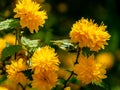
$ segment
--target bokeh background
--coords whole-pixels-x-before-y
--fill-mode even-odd
[[[69,37],[69,33],[71,29],[73,23],[83,17],[85,18],[92,19],[97,23],[100,25],[102,21],[106,26],[107,24],[107,29],[111,36],[110,40],[108,41],[109,45],[107,47],[106,45],[105,51],[110,52],[114,55],[114,65],[108,70],[107,74],[108,78],[104,80],[105,84],[107,88],[103,88],[96,86],[93,87],[89,86],[81,89],[84,90],[120,90],[120,30],[120,0],[34,0],[37,1],[42,4],[42,9],[44,9],[47,11],[48,15],[48,19],[47,19],[44,27],[39,29],[42,31],[35,33],[31,35],[29,32],[30,31],[25,31],[25,33],[24,34],[31,38],[37,39],[39,38],[46,44],[50,44],[50,40],[68,39]],[[6,19],[13,18],[14,15],[13,10],[15,6],[16,0],[0,0],[0,21],[2,21]],[[0,33],[0,37],[4,36],[5,34],[10,32],[12,30],[8,30],[4,31],[1,31]]]

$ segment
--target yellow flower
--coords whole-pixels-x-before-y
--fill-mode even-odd
[[[36,74],[33,74],[33,78],[32,85],[33,88],[38,88],[38,90],[50,90],[56,85],[57,79],[57,75],[54,71],[50,70],[45,70],[43,71],[42,71]]]
[[[8,43],[14,45],[15,45],[16,37],[15,35],[11,34],[6,34],[8,35],[4,36],[4,40]]]
[[[4,39],[0,38],[0,56],[1,58],[1,54],[3,50],[6,46],[6,41]]]
[[[57,57],[54,49],[48,46],[44,46],[46,47],[39,48],[35,51],[31,59],[32,65],[31,66],[34,70],[36,67],[36,72],[41,72],[38,70],[41,70],[41,68],[45,68],[42,70],[46,69],[44,70],[51,70],[49,69],[54,70],[56,70],[54,71],[58,70],[58,66],[60,62],[59,63],[58,57]]]
[[[106,30],[105,32],[106,28],[106,26],[102,23],[99,27],[97,23],[94,23],[94,21],[82,18],[82,19],[78,21],[74,24],[73,25],[72,29],[70,33],[71,41],[76,43],[79,42],[79,46],[82,48],[83,47],[88,47],[91,49],[89,50],[96,51],[97,51],[101,49],[101,48],[104,49],[104,45],[105,45],[109,44],[105,41],[108,40],[109,40],[110,36]]]
[[[58,57],[57,57],[54,49],[48,46],[47,46],[40,48],[36,49],[36,50],[31,58],[31,66],[34,71],[32,85],[32,87],[38,88],[40,90],[48,90],[52,89],[55,85],[57,81],[57,77],[58,77],[56,73],[56,70],[57,72],[59,68],[58,66],[60,62],[59,63]]]
[[[45,11],[43,10],[44,11],[39,11],[40,7],[40,5],[35,2],[31,0],[19,0],[18,3],[17,5],[16,3],[16,8],[14,10],[15,13],[18,13],[13,17],[18,18],[20,18],[20,24],[22,27],[22,28],[26,27],[29,28],[30,32],[33,33],[35,29],[35,32],[36,30],[37,33],[39,28],[37,27],[42,26],[43,27],[44,22],[45,24],[45,19],[47,19],[47,16]]]
[[[6,65],[6,72],[8,73],[8,77],[7,75],[8,79],[10,79],[16,82],[17,84],[19,82],[24,85],[27,83],[27,80],[25,76],[22,72],[22,71],[27,70],[27,67],[26,62],[23,61],[23,59],[19,59],[18,61],[11,61],[11,64],[10,65]]]
[[[82,85],[86,85],[90,83],[93,83],[94,81],[99,82],[103,81],[101,80],[107,77],[105,76],[107,75],[103,75],[107,72],[106,71],[102,66],[101,64],[96,63],[94,59],[94,55],[92,55],[89,57],[88,58],[81,55],[81,57],[80,55],[78,62],[79,60],[79,63],[75,65],[74,72],[75,73],[78,75],[78,79],[81,81]]]
[[[103,52],[105,53],[101,53],[96,56],[96,59],[97,63],[101,63],[105,68],[109,69],[113,66],[114,62],[114,57],[111,53]]]

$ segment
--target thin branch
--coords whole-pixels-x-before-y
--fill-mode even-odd
[[[76,60],[74,64],[74,65],[78,63],[78,59],[80,54],[81,49],[78,45],[77,55]],[[72,71],[70,75],[66,81],[64,85],[64,89],[66,87],[68,82],[73,75],[74,75],[74,71]]]

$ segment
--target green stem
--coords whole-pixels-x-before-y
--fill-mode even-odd
[[[21,40],[19,39],[21,39],[21,35],[20,30],[21,32],[20,28],[17,28],[16,31],[16,46],[17,44],[20,45],[21,44]]]
[[[81,49],[78,45],[77,55],[74,65],[78,63],[78,59],[80,54]],[[68,82],[73,75],[74,75],[74,71],[72,71],[70,75],[66,81],[64,85],[64,89],[66,87]]]
[[[16,29],[16,38],[15,45],[20,45],[21,44],[20,35],[20,27]],[[15,54],[15,60],[16,58],[16,52]]]

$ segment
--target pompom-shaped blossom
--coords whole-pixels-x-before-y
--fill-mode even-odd
[[[40,9],[40,5],[35,2],[31,0],[19,0],[18,3],[17,5],[16,3],[16,9],[15,7],[14,12],[17,14],[13,17],[18,18],[20,18],[20,24],[22,27],[22,28],[26,27],[29,28],[30,32],[33,33],[35,29],[36,32],[38,32],[39,26],[43,26],[44,22],[45,24],[45,19],[47,19],[47,16],[45,11],[44,10],[42,11],[38,10]]]
[[[25,63],[23,60],[24,59],[20,59],[17,61],[11,61],[11,64],[10,65],[6,65],[6,72],[8,73],[8,77],[7,75],[8,79],[15,81],[16,83],[20,83],[24,85],[26,84],[28,80],[27,79],[25,76],[25,75],[21,72],[27,69],[26,61]]]
[[[56,85],[57,79],[57,74],[52,70],[46,70],[42,71],[38,73],[34,73],[33,76],[32,87],[34,88],[38,88],[38,90],[50,90]]]
[[[78,75],[79,76],[77,76],[80,81],[81,81],[82,85],[86,85],[90,83],[93,83],[94,81],[99,82],[103,81],[101,80],[105,78],[106,78],[106,74],[105,76],[106,71],[102,66],[101,64],[95,62],[94,57],[94,55],[92,55],[89,57],[88,58],[81,55],[81,57],[80,55],[78,62],[79,60],[79,63],[75,65],[74,72],[75,73]]]
[[[57,77],[58,77],[56,73],[56,70],[57,72],[59,68],[58,67],[59,63],[60,63],[57,56],[56,55],[55,50],[52,48],[48,46],[47,46],[40,48],[36,49],[32,57],[31,58],[31,66],[34,72],[33,76],[32,87],[35,87],[39,89],[40,90],[51,90],[55,85],[57,81]]]
[[[31,59],[32,64],[32,68],[37,70],[36,71],[36,72],[40,72],[38,71],[42,69],[40,68],[45,68],[42,70],[51,70],[49,69],[54,70],[56,70],[54,71],[58,70],[58,66],[60,62],[59,63],[58,57],[57,57],[54,49],[48,46],[44,46],[46,47],[39,48],[35,51]]]
[[[106,26],[102,23],[99,27],[97,23],[94,23],[94,21],[82,18],[82,19],[73,24],[73,25],[72,29],[70,33],[71,41],[76,43],[79,42],[79,46],[82,48],[83,47],[89,47],[91,51],[97,51],[101,49],[101,48],[104,49],[104,45],[105,45],[109,44],[105,41],[109,40],[110,36],[106,30],[105,32],[106,28]]]

